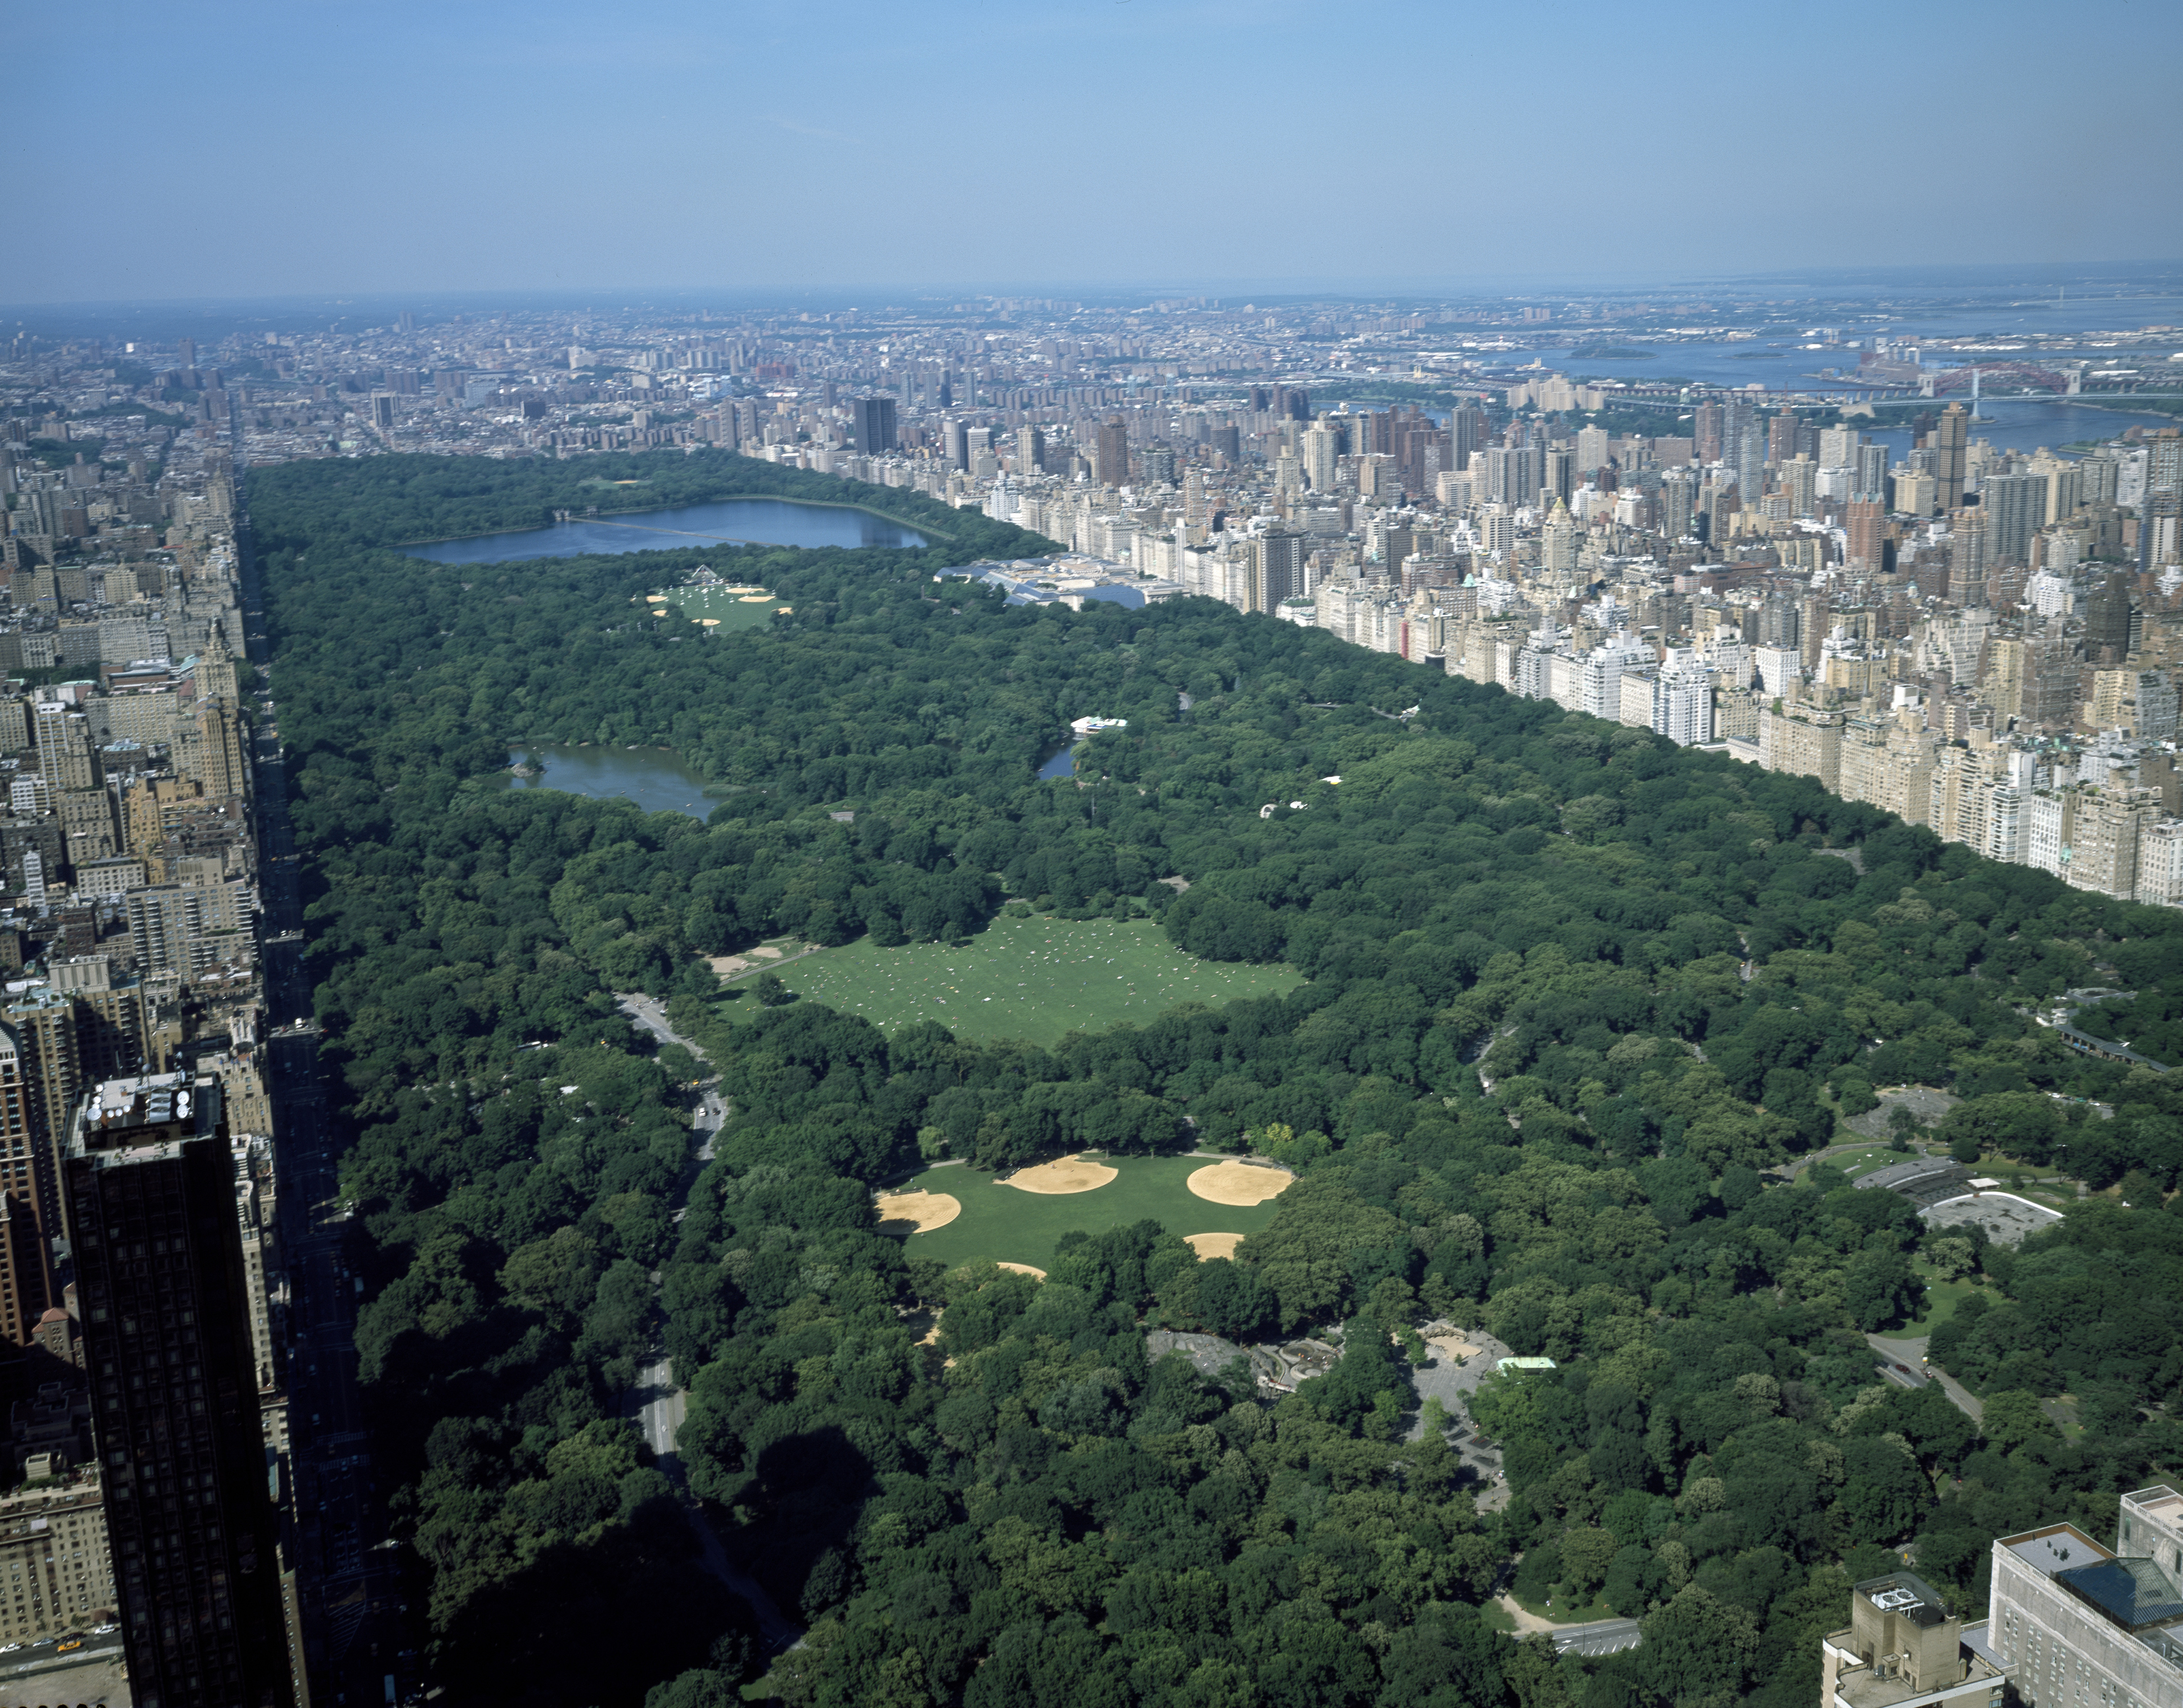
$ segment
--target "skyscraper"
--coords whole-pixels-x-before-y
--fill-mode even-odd
[[[13,1346],[28,1345],[42,1314],[51,1302],[50,1254],[38,1186],[51,1161],[36,1143],[28,1066],[13,1031],[0,1026],[0,1338]]]
[[[2031,539],[2044,524],[2047,481],[2044,476],[2025,473],[1989,475],[1981,482],[1980,503],[1986,514],[1986,540],[1989,559],[1992,563],[2021,565],[2028,562]]]
[[[892,397],[869,396],[855,399],[853,404],[853,426],[858,451],[868,457],[888,454],[898,448],[896,403]]]
[[[1725,420],[1725,409],[1719,402],[1709,400],[1699,403],[1694,413],[1695,454],[1700,465],[1710,465],[1723,459]]]
[[[1952,403],[1941,413],[1928,445],[1933,452],[1933,473],[1937,484],[1936,503],[1941,510],[1952,510],[1961,507],[1966,470],[1969,417],[1960,403]]]
[[[1043,468],[1046,453],[1046,442],[1043,430],[1035,426],[1025,426],[1017,431],[1015,452],[1015,471],[1019,476],[1038,472]]]
[[[1860,497],[1852,498],[1848,504],[1847,557],[1850,565],[1876,573],[1883,571],[1886,544],[1886,506],[1878,498]]]
[[[1341,440],[1339,429],[1324,418],[1300,436],[1303,471],[1314,493],[1330,492],[1336,486]]]
[[[2083,643],[2086,657],[2093,662],[2119,665],[2130,651],[2132,604],[2128,578],[2119,572],[2108,575],[2085,601]]]
[[[1097,476],[1102,484],[1118,488],[1129,483],[1129,441],[1126,426],[1120,417],[1110,417],[1098,430],[1097,442]]]
[[[1264,534],[1253,542],[1252,577],[1249,609],[1258,612],[1274,612],[1284,600],[1304,593],[1304,563],[1309,539],[1303,533],[1277,530]]]
[[[293,1700],[272,1505],[268,1492],[233,1171],[218,1079],[173,1075],[107,1081],[82,1101],[69,1131],[66,1190],[97,1439],[104,1459],[106,1510],[131,1690],[141,1708],[287,1708]]]

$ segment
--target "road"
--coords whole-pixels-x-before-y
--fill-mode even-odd
[[[347,1223],[338,1210],[341,1136],[321,1077],[310,974],[305,965],[301,866],[288,812],[288,782],[274,702],[265,692],[258,695],[253,743],[260,895],[259,954],[269,1032],[262,1049],[274,1117],[281,1256],[289,1286],[284,1344],[289,1462],[282,1547],[297,1571],[308,1662],[318,1700],[382,1703],[392,1676],[399,1701],[413,1700],[427,1687],[414,1658],[422,1645],[420,1623],[409,1616],[388,1538],[388,1522],[369,1448],[353,1335],[361,1288],[347,1260]],[[237,531],[247,657],[262,673],[269,661],[268,630],[248,516],[238,493]]]
[[[767,1650],[777,1653],[801,1642],[803,1629],[782,1614],[762,1585],[735,1568],[714,1529],[688,1488],[686,1470],[676,1450],[676,1436],[686,1413],[686,1397],[675,1382],[670,1360],[658,1353],[638,1371],[638,1383],[630,1393],[627,1404],[662,1472],[675,1488],[708,1571],[753,1610]],[[678,1188],[675,1219],[681,1219],[690,1190],[704,1165],[713,1159],[714,1141],[728,1112],[715,1081],[701,1083],[698,1105],[692,1116],[694,1144]],[[621,1013],[662,1043],[679,1043],[703,1064],[708,1060],[703,1049],[673,1029],[658,999],[636,993],[617,997]]]
[[[1638,1622],[1632,1619],[1613,1619],[1585,1624],[1553,1627],[1551,1638],[1558,1652],[1595,1657],[1639,1646],[1642,1636]]]
[[[1938,1384],[1946,1396],[1976,1423],[1982,1419],[1982,1402],[1945,1372],[1929,1367],[1924,1361],[1928,1343],[1926,1336],[1896,1339],[1870,1332],[1865,1338],[1881,1360],[1880,1372],[1885,1382],[1912,1389]]]

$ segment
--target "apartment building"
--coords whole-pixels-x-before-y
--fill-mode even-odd
[[[2110,1550],[2069,1524],[2053,1525],[1997,1539],[1994,1545],[1986,1642],[2027,1708],[2170,1708],[2183,1701],[2183,1493],[2158,1484],[2121,1497],[2115,1549]]]

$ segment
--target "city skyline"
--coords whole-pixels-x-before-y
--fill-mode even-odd
[[[1529,19],[1421,8],[1343,29],[1291,7],[1100,5],[1005,14],[964,5],[837,16],[667,4],[608,30],[565,5],[339,12],[242,4],[109,8],[89,31],[54,14],[13,19],[25,130],[77,170],[30,175],[14,209],[29,229],[75,229],[69,243],[13,246],[0,264],[0,303],[325,292],[856,288],[895,284],[1275,281],[1299,289],[1761,275],[1800,267],[2084,264],[2084,257],[2175,255],[2183,191],[2156,170],[2159,70],[2183,47],[2183,19],[2107,3],[2077,14],[2059,56],[2023,51],[2044,20],[2023,5],[1914,14],[1852,6],[1816,25],[1691,5],[1643,30],[1600,6],[1561,15],[1547,57]],[[125,185],[126,221],[79,221],[83,185]],[[174,150],[177,106],[211,103],[203,152]],[[2058,110],[2056,76],[2073,73],[2102,97]],[[83,89],[103,92],[98,125],[81,123]]]

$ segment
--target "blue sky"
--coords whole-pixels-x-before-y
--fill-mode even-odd
[[[1247,283],[1427,290],[1485,281],[1590,281],[1936,263],[2066,263],[2183,257],[2173,75],[2183,58],[2183,8],[2172,0],[1967,4],[1241,4],[1239,0],[930,0],[928,4],[665,3],[104,0],[92,7],[11,5],[5,14],[13,164],[0,302],[358,292]]]

